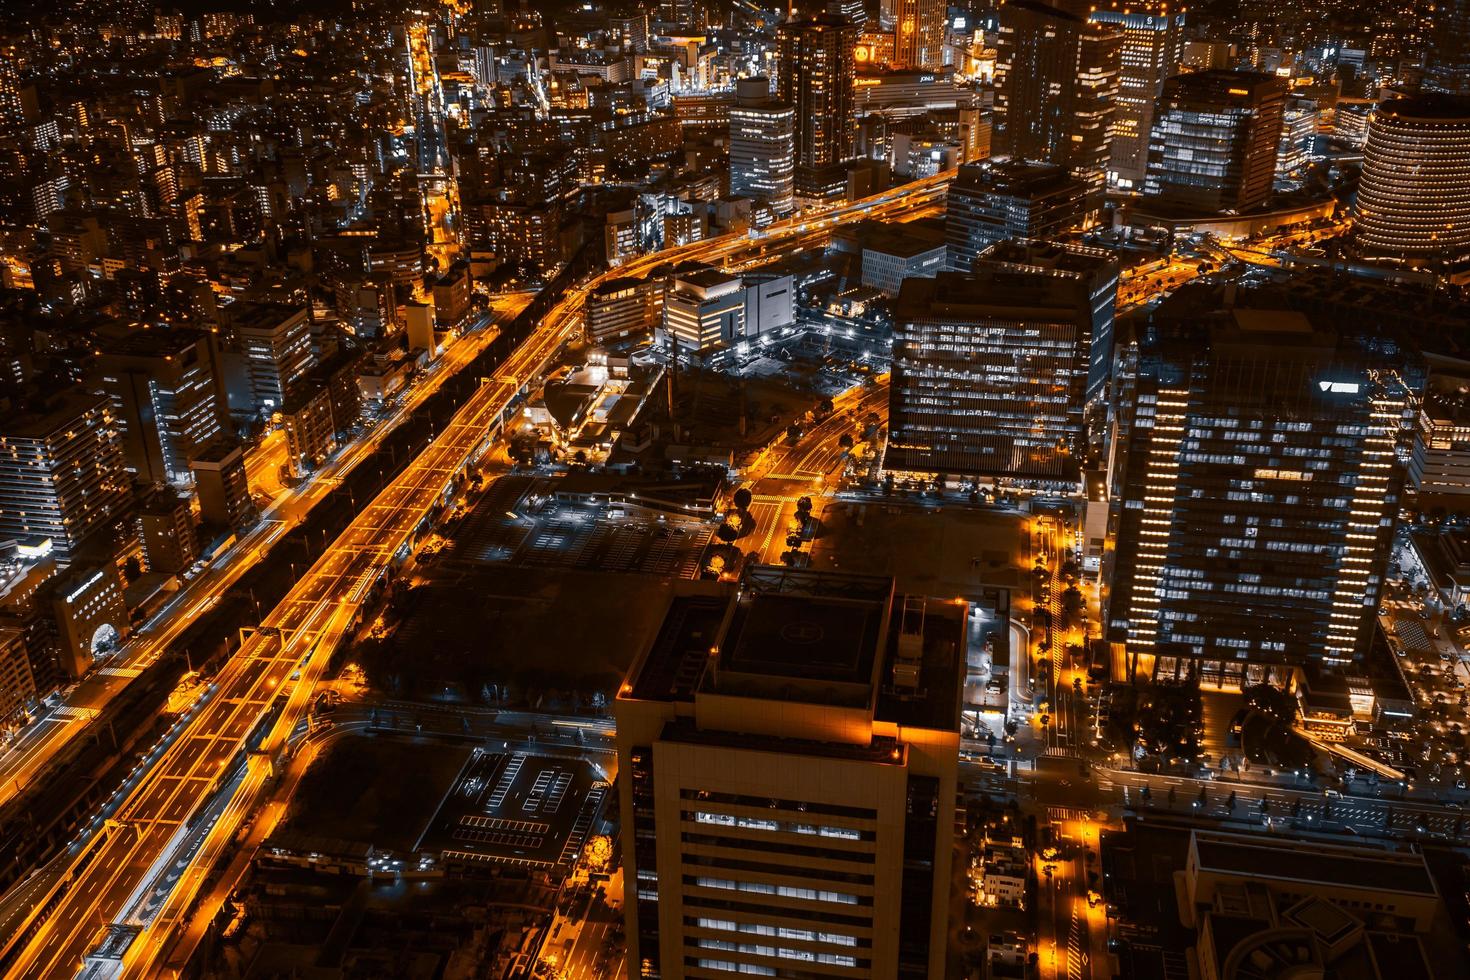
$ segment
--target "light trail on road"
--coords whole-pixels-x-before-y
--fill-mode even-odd
[[[89,864],[80,871],[10,968],[26,976],[71,977],[125,906],[182,824],[196,813],[298,668],[303,674],[273,725],[267,749],[299,721],[331,652],[323,641],[339,616],[348,621],[395,562],[407,555],[417,534],[445,499],[454,479],[479,457],[504,420],[505,412],[579,329],[585,298],[603,281],[651,272],[662,264],[683,261],[719,262],[780,247],[804,247],[809,240],[825,238],[839,223],[889,215],[933,203],[945,190],[951,171],[814,215],[801,215],[773,225],[758,237],[727,235],[649,255],[573,287],[481,386],[426,449],[366,506],[291,590],[215,679],[216,691],[176,743],[143,774],[118,812],[117,827],[99,846]],[[153,959],[169,938],[146,931],[122,954],[124,972]],[[166,905],[187,904],[203,878],[184,869]],[[232,835],[247,808],[231,806],[212,834]]]

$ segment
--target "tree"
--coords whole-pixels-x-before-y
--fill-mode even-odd
[[[855,443],[853,436],[849,433],[843,433],[839,438],[838,443],[840,448],[847,449],[851,449]]]
[[[809,516],[813,508],[812,499],[808,496],[804,496],[799,498],[796,504],[796,509],[798,513],[804,517]]]
[[[719,525],[716,532],[717,539],[726,544],[733,543],[739,535],[738,530],[728,522]]]
[[[1298,703],[1289,693],[1268,683],[1249,686],[1242,692],[1247,705],[1277,719],[1290,722],[1295,718]]]
[[[1069,586],[1061,595],[1062,610],[1069,621],[1073,621],[1082,616],[1085,611],[1085,600],[1080,590],[1075,586]]]
[[[735,491],[733,498],[733,502],[737,510],[743,511],[748,510],[753,500],[753,493],[747,488],[743,487]]]

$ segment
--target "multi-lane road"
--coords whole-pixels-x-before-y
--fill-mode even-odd
[[[285,439],[273,432],[247,462],[252,490],[266,490],[271,499],[260,522],[188,584],[103,665],[70,691],[56,708],[30,728],[0,758],[0,806],[44,774],[49,763],[105,708],[109,701],[166,651],[270,552],[273,546],[307,518],[315,506],[358,466],[372,457],[402,422],[408,419],[448,380],[474,361],[499,334],[496,324],[511,319],[531,301],[529,293],[510,293],[497,297],[478,328],[466,333],[420,375],[414,384],[374,426],[335,455],[317,473],[294,487],[281,487],[278,474],[285,461]]]
[[[22,976],[73,977],[112,923],[140,928],[142,937],[113,951],[125,967],[148,961],[167,937],[152,935],[149,922],[128,921],[139,889],[149,883],[200,806],[219,790],[249,738],[284,691],[291,691],[267,738],[267,747],[304,716],[311,690],[330,654],[329,647],[394,563],[407,555],[416,537],[450,493],[455,478],[478,457],[504,420],[505,412],[578,329],[584,300],[605,278],[646,275],[662,263],[684,261],[727,262],[821,242],[837,224],[863,218],[892,216],[935,203],[952,174],[946,173],[813,216],[802,216],[774,224],[758,237],[728,235],[658,253],[571,288],[433,440],[344,530],[215,678],[214,694],[193,716],[179,739],[142,773],[106,831],[9,968]],[[184,873],[173,889],[197,890],[202,876]],[[213,832],[222,838],[235,830],[223,817]],[[264,775],[232,786],[259,787]],[[230,807],[237,826],[247,808]]]

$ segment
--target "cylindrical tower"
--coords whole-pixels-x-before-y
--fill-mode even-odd
[[[1424,95],[1385,102],[1370,116],[1362,175],[1354,210],[1356,244],[1365,255],[1419,264],[1460,261],[1470,257],[1470,99],[1441,95]]]

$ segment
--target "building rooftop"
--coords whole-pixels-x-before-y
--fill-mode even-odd
[[[1086,185],[1071,176],[1065,168],[1049,164],[1017,160],[998,165],[980,164],[966,164],[959,168],[955,186],[981,190],[1005,196],[1027,197],[1052,196],[1081,197]]]
[[[874,719],[894,723],[902,727],[949,731],[958,731],[964,678],[967,671],[967,602],[904,597],[896,611],[887,636],[881,688]],[[905,665],[914,668],[906,673]]]
[[[1418,120],[1440,122],[1457,122],[1470,124],[1470,99],[1443,93],[1425,93],[1411,97],[1397,98],[1385,102],[1376,110],[1379,114],[1405,120]]]
[[[945,230],[942,221],[922,219],[909,223],[893,223],[877,220],[868,219],[835,231],[832,245],[840,251],[859,253],[865,249],[905,258],[913,257],[946,245]]]
[[[267,331],[276,329],[283,323],[298,315],[303,315],[307,312],[306,307],[283,303],[257,303],[238,301],[228,306],[228,321],[235,330]]]
[[[903,281],[896,307],[896,316],[900,319],[953,315],[959,316],[974,315],[1025,317],[1054,316],[1070,320],[1084,315],[1090,322],[1091,306],[1085,289],[1074,279],[1059,282],[1056,278],[1003,267],[986,267],[969,274],[958,272],[940,272],[934,279],[912,278]]]
[[[1038,241],[1024,241],[1007,239],[994,244],[979,255],[976,261],[1027,267],[1073,276],[1090,276],[1110,266],[1116,267],[1117,259],[1107,251],[1095,247]]]
[[[182,353],[199,342],[205,335],[202,331],[188,328],[171,328],[167,329],[140,329],[109,341],[103,345],[103,354],[108,355],[139,357],[167,357]]]
[[[88,390],[80,385],[51,396],[43,402],[6,414],[0,421],[0,439],[45,439],[71,427],[82,413],[110,403],[106,395]]]
[[[233,457],[243,454],[243,447],[237,442],[231,439],[218,439],[199,449],[191,459],[191,462],[210,464],[220,464],[230,461]]]
[[[638,700],[692,701],[697,693],[873,710],[875,721],[946,731],[957,730],[968,634],[965,603],[894,595],[892,577],[758,566],[746,571],[738,589],[709,583],[689,583],[671,600],[662,625],[645,656],[630,675],[622,696]]]
[[[724,634],[717,646],[716,671],[706,674],[700,689],[721,694],[859,707],[872,704],[874,669],[882,646],[884,627],[894,586],[891,577],[817,572],[773,566],[759,566],[747,572],[733,600]]]
[[[871,675],[871,665],[878,648],[877,640],[885,608],[882,602],[842,598],[815,599],[802,596],[756,595],[738,601],[729,636],[718,661],[722,672],[789,678],[828,680],[858,684],[866,683]]]
[[[738,286],[741,282],[739,275],[728,273],[718,269],[706,267],[690,272],[679,273],[676,278],[676,286],[692,288],[702,292],[732,288]]]
[[[1315,842],[1293,841],[1289,848],[1276,841],[1263,841],[1247,836],[1195,830],[1192,841],[1199,869],[1234,876],[1417,895],[1437,898],[1438,893],[1424,858],[1419,854],[1341,846]]]
[[[664,741],[717,746],[754,751],[765,751],[777,756],[819,756],[824,758],[882,764],[903,764],[905,757],[903,747],[898,740],[885,736],[877,736],[865,742],[845,742],[786,737],[706,728],[700,728],[692,718],[680,717],[667,722],[661,734]]]

